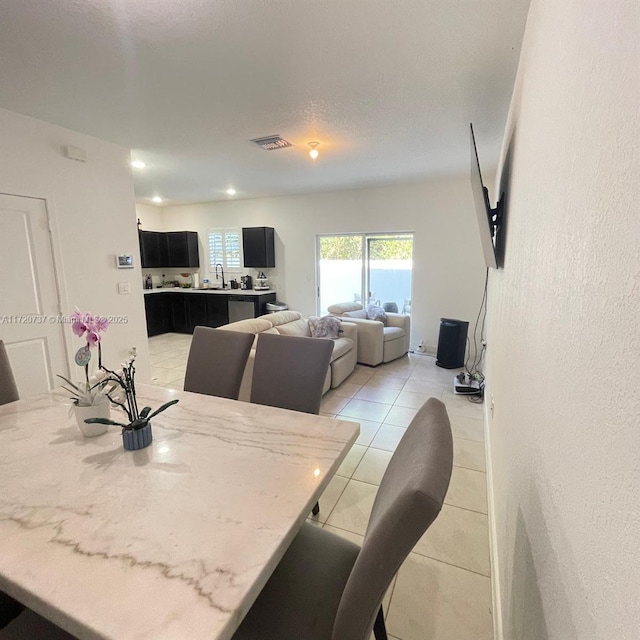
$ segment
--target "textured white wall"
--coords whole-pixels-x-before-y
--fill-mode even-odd
[[[502,181],[509,189],[504,269],[491,273],[489,292],[487,390],[495,399],[494,419],[488,415],[490,474],[493,490],[498,631],[508,640],[629,640],[638,638],[640,626],[640,387],[638,383],[640,296],[639,140],[640,8],[636,1],[559,2],[532,0],[505,141]]]
[[[68,314],[77,306],[82,310],[105,315],[126,315],[128,324],[112,324],[105,335],[103,351],[106,363],[117,367],[128,354],[130,346],[138,347],[138,372],[141,379],[149,379],[150,374],[143,300],[139,284],[141,280],[135,217],[133,182],[127,149],[66,129],[8,111],[0,109],[0,192],[45,199],[51,220],[54,252],[61,293],[62,312]],[[62,147],[67,145],[79,147],[87,151],[87,163],[81,163],[67,159],[62,154]],[[133,254],[136,268],[130,270],[118,270],[115,266],[116,254]],[[73,354],[81,345],[69,328],[68,355],[73,376],[77,367],[73,362]],[[117,282],[131,282],[131,295],[118,295]],[[2,274],[7,279],[12,274]]]
[[[481,303],[485,273],[469,180],[465,175],[458,179],[446,179],[424,183],[293,196],[165,207],[155,215],[157,223],[153,225],[153,213],[147,208],[140,210],[148,229],[198,230],[201,244],[201,265],[204,265],[206,230],[211,227],[273,226],[276,231],[276,269],[268,270],[267,275],[277,290],[278,298],[305,315],[316,314],[316,281],[315,240],[317,234],[363,232],[415,231],[412,318],[412,347],[422,339],[433,352],[437,347],[440,316],[460,318],[474,323]],[[248,269],[255,277],[256,269]],[[207,276],[201,267],[202,278]]]

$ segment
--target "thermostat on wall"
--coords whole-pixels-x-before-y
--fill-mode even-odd
[[[122,269],[128,269],[133,268],[133,255],[117,255],[116,258],[116,264],[117,268]]]

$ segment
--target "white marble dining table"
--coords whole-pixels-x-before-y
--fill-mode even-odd
[[[180,402],[152,419],[153,441],[149,447],[136,451],[124,451],[119,427],[95,438],[83,438],[65,402],[54,392],[0,406],[0,588],[81,640],[229,640],[360,432],[356,423],[141,384],[138,388],[139,405],[155,408],[176,397]],[[112,408],[113,419],[122,412]]]

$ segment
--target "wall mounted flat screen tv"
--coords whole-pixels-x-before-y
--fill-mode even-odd
[[[470,124],[470,176],[474,202],[484,258],[487,267],[498,269],[496,253],[496,242],[501,223],[502,197],[498,202],[496,208],[491,209],[488,190],[483,183],[472,124]]]

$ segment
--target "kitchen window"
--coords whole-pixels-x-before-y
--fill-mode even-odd
[[[209,264],[208,269],[209,273],[214,273],[216,264],[219,264],[223,266],[225,273],[242,273],[242,232],[240,228],[224,228],[222,229],[210,229],[208,232],[209,256]]]

